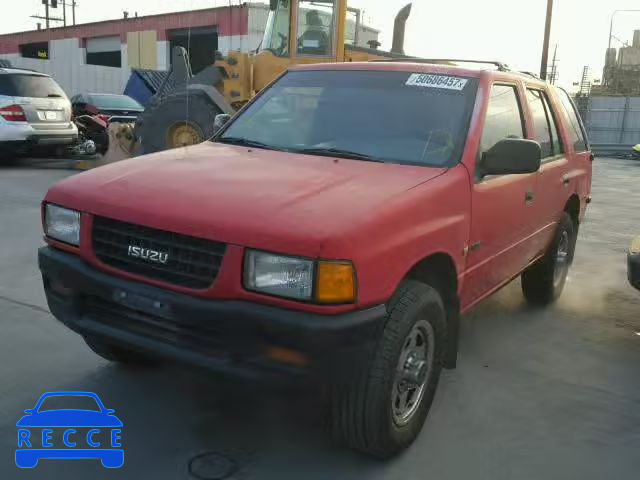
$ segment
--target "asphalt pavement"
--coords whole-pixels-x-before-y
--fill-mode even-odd
[[[598,158],[594,165],[593,203],[581,228],[576,257],[565,292],[557,304],[547,309],[532,309],[524,303],[517,280],[463,318],[461,348],[458,369],[444,372],[430,415],[415,445],[402,456],[387,462],[375,461],[335,446],[325,436],[321,402],[314,393],[277,389],[220,379],[208,373],[170,365],[152,369],[129,369],[112,365],[93,354],[78,336],[59,324],[47,311],[35,254],[41,244],[40,202],[49,185],[76,172],[48,168],[44,161],[0,168],[0,478],[5,479],[217,479],[312,479],[563,480],[640,479],[640,294],[626,284],[625,250],[634,235],[640,234],[640,161]],[[16,423],[26,408],[32,408],[43,392],[62,390],[94,391],[121,420],[125,465],[116,471],[103,468],[97,460],[42,460],[34,470],[18,469],[13,462],[17,439]]]

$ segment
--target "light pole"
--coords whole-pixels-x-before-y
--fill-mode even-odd
[[[610,26],[610,30],[608,40],[608,45],[606,55],[607,61],[609,57],[609,52],[611,48],[611,41],[613,37],[613,30],[614,18],[616,14],[624,12],[629,13],[633,12],[640,13],[640,10],[636,9],[624,9],[620,10],[614,10],[611,15]],[[611,67],[611,65],[605,65],[605,71],[607,71],[607,67]],[[605,79],[604,83],[608,83],[608,79]]]
[[[636,13],[640,13],[640,10],[636,9],[631,9],[633,10],[614,10],[611,16],[610,27],[610,31],[608,41],[608,52],[611,47],[611,41],[613,34],[613,28],[614,18],[617,13],[628,12],[626,13],[632,12]]]

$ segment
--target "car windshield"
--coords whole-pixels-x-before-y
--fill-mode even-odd
[[[443,75],[429,75],[390,71],[299,71],[288,73],[262,95],[237,117],[217,140],[223,143],[243,144],[292,152],[417,165],[440,166],[456,164],[460,158],[474,101],[477,82],[473,79]]]
[[[26,74],[2,74],[0,77],[0,95],[17,97],[40,98],[67,98],[65,93],[60,87],[52,78],[45,76]]]
[[[57,395],[44,398],[42,403],[37,411],[40,412],[58,410],[70,410],[68,409],[93,411],[100,412],[101,410],[95,399],[90,396],[62,395]]]
[[[144,108],[137,101],[130,97],[125,95],[111,95],[91,94],[89,97],[90,103],[100,109],[113,110],[111,109],[122,110],[143,110]]]

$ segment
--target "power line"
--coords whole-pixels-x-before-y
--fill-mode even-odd
[[[41,0],[43,5],[45,6],[45,15],[31,15],[30,18],[45,20],[45,26],[48,30],[52,21],[58,22],[62,22],[65,27],[67,26],[66,6],[72,7],[72,13],[73,25],[76,25],[76,9],[78,5],[76,0],[72,0],[70,4],[66,1],[50,0]],[[60,6],[62,6],[63,12],[62,18],[58,17],[52,17],[50,13],[50,9],[56,9]]]

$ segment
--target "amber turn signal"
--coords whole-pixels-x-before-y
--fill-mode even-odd
[[[356,293],[355,272],[352,264],[345,262],[334,262],[322,261],[318,263],[316,290],[315,298],[318,303],[329,304],[334,304],[355,303],[356,299]]]
[[[274,361],[291,365],[298,367],[306,367],[309,363],[309,359],[303,354],[297,351],[283,348],[279,347],[269,347],[266,353],[267,357]]]

